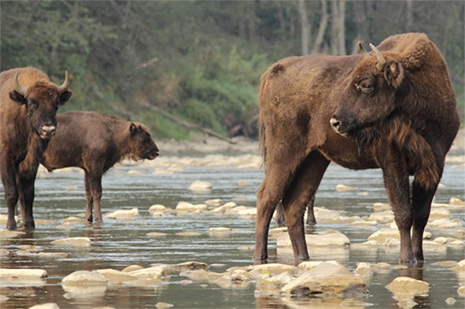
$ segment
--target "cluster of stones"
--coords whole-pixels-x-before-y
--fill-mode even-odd
[[[354,270],[350,270],[337,261],[319,261],[303,262],[296,266],[275,263],[240,267],[232,267],[223,272],[209,271],[209,264],[193,261],[176,264],[155,264],[147,268],[137,265],[131,265],[121,270],[111,269],[98,269],[90,271],[76,271],[63,278],[61,282],[65,299],[75,299],[90,297],[103,297],[108,289],[115,286],[126,287],[155,287],[169,283],[170,278],[181,276],[187,278],[181,282],[188,285],[197,282],[203,284],[214,284],[224,288],[239,288],[255,284],[255,298],[268,297],[278,297],[282,303],[290,305],[297,300],[300,304],[307,301],[306,305],[317,305],[323,298],[328,306],[360,305],[365,306],[369,305],[367,285],[373,273],[386,273],[407,266],[392,265],[385,263],[370,264],[360,262]],[[401,308],[411,308],[416,305],[414,297],[429,295],[430,283],[423,281],[401,276],[396,278],[390,283],[386,287],[393,295]],[[10,285],[31,285],[46,284],[47,271],[39,269],[0,269],[0,279],[10,282]],[[452,261],[441,262],[442,266],[447,265],[456,272],[460,281],[460,287],[457,291],[458,296],[465,297],[465,259],[457,263]],[[58,308],[57,304],[43,304],[43,306],[33,308]],[[156,308],[170,308],[171,304],[159,303]],[[455,298],[448,298],[445,302],[449,304],[454,302]]]

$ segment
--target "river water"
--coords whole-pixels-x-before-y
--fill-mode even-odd
[[[131,220],[105,219],[104,223],[91,225],[80,223],[67,227],[60,222],[67,217],[82,217],[85,205],[83,174],[75,169],[40,174],[36,182],[36,198],[34,208],[36,227],[34,232],[9,239],[0,239],[0,247],[10,252],[0,257],[0,268],[34,268],[45,269],[49,275],[42,284],[14,286],[5,281],[0,283],[0,295],[8,297],[0,303],[0,308],[27,308],[35,304],[56,303],[61,308],[94,308],[104,306],[119,308],[155,308],[158,303],[170,303],[175,308],[301,308],[306,308],[306,299],[287,299],[262,297],[255,293],[255,284],[227,288],[211,283],[189,281],[177,273],[158,285],[143,288],[126,286],[110,287],[100,294],[89,296],[75,296],[67,294],[61,286],[62,279],[76,270],[116,269],[121,270],[130,265],[150,266],[157,263],[174,264],[189,261],[209,263],[211,271],[222,272],[230,267],[251,265],[253,251],[237,249],[241,247],[253,247],[255,218],[226,214],[220,215],[207,212],[180,215],[175,212],[161,216],[151,216],[148,210],[152,204],[161,204],[173,210],[180,201],[198,204],[210,199],[221,199],[222,203],[234,202],[238,205],[255,206],[257,190],[263,178],[263,171],[259,168],[240,168],[236,166],[183,166],[172,173],[154,173],[157,168],[150,164],[116,166],[103,179],[102,213],[138,208],[139,216]],[[331,164],[317,193],[316,206],[345,212],[350,216],[367,216],[373,213],[373,203],[387,203],[380,170],[352,171]],[[461,281],[456,272],[436,262],[462,260],[465,256],[464,246],[445,246],[440,250],[426,250],[427,262],[421,267],[411,267],[406,273],[430,283],[430,295],[414,300],[424,308],[465,308],[465,299],[456,294]],[[350,270],[354,270],[358,262],[397,264],[399,249],[363,248],[353,246],[336,250],[310,249],[311,260],[337,260]],[[397,308],[397,302],[385,286],[398,276],[405,275],[405,271],[394,270],[386,273],[374,273],[367,283],[369,296],[362,305],[350,308]],[[465,167],[463,162],[446,164],[442,182],[435,199],[435,203],[448,203],[451,196],[465,201]],[[349,224],[329,224],[319,223],[314,231],[337,230],[349,237],[352,243],[365,242],[368,236],[384,226],[353,226]],[[62,247],[51,244],[54,240],[69,237],[90,237],[92,245],[84,248]],[[19,254],[24,245],[38,246],[43,252],[66,252],[68,256],[60,258],[42,258],[32,255]],[[270,262],[294,264],[292,255],[277,255],[275,241],[270,241]],[[212,183],[213,190],[199,193],[187,189],[196,179]],[[451,207],[451,218],[465,221],[465,207]],[[434,239],[439,236],[451,237],[452,230],[430,229]],[[226,227],[234,229],[229,233],[216,235],[208,231],[213,227]],[[353,191],[339,192],[334,189],[339,184],[355,187]],[[197,232],[197,236],[184,236],[177,233],[182,231]],[[451,296],[456,300],[456,304],[446,305],[445,300]],[[146,236],[153,231],[167,234],[159,237]],[[0,213],[5,214],[2,191]],[[320,307],[330,308],[323,301]],[[273,221],[270,228],[277,227]]]

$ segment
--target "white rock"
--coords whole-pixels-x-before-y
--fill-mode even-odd
[[[386,287],[390,292],[397,296],[399,295],[411,297],[418,296],[424,296],[428,295],[429,291],[429,283],[424,281],[418,280],[408,277],[397,277],[390,283]]]
[[[341,192],[349,191],[353,191],[356,189],[353,187],[341,184],[338,184],[336,187],[336,191]]]
[[[30,309],[60,309],[60,307],[55,303],[44,303],[46,304],[41,304],[35,305],[31,307],[28,308]]]
[[[196,191],[208,191],[212,189],[212,184],[206,181],[194,181],[188,188],[189,190]]]
[[[348,269],[341,265],[336,265],[329,263],[323,263],[310,270],[305,272],[301,275],[284,286],[280,291],[285,294],[309,295],[313,293],[320,293],[324,296],[335,295],[348,291],[356,290],[359,292],[366,293],[366,285],[364,279],[360,276],[352,274]]]
[[[86,237],[75,237],[71,238],[68,238],[56,240],[51,242],[51,244],[63,246],[83,247],[87,247],[91,246],[91,242],[90,238]]]
[[[88,271],[82,270],[80,271],[76,271],[67,276],[61,281],[62,285],[75,286],[101,285],[106,285],[108,281],[106,277],[99,273],[95,271]]]
[[[437,228],[454,229],[463,228],[464,225],[462,220],[458,219],[454,219],[442,218],[444,219],[440,219],[434,220],[428,223],[428,226],[432,228]]]
[[[199,204],[195,205],[191,203],[182,201],[179,201],[176,207],[177,212],[178,211],[190,212],[195,211],[201,211],[207,209],[207,205],[205,204]]]
[[[206,201],[205,200],[205,204],[207,204],[207,205],[212,207],[216,207],[221,205],[222,201],[221,199],[210,199]]]
[[[46,270],[38,269],[10,269],[0,268],[0,277],[1,281],[10,279],[21,279],[42,278],[47,277],[47,274],[48,275]]]
[[[159,204],[155,204],[151,206],[150,205],[149,211],[151,212],[162,211],[166,210],[166,207],[163,205]]]
[[[387,211],[376,212],[370,215],[368,219],[370,221],[376,221],[380,223],[388,223],[394,220],[394,215],[392,210],[385,210]]]
[[[105,215],[105,218],[111,218],[120,219],[127,218],[138,217],[139,215],[139,213],[138,208],[134,208],[130,210],[118,210],[111,213]]]
[[[325,231],[320,234],[305,234],[306,241],[308,246],[344,246],[350,244],[350,241],[348,237],[338,231],[331,230],[329,231]],[[285,233],[277,237],[277,247],[286,247],[291,246],[291,242],[288,233]]]
[[[25,235],[25,232],[17,231],[12,231],[4,229],[0,229],[0,239],[5,239],[12,238],[16,237],[20,235]],[[5,223],[6,225],[6,220]]]
[[[454,197],[450,198],[449,203],[450,205],[465,206],[465,201],[462,200],[458,198],[452,198]]]
[[[165,274],[164,269],[164,267],[160,266],[153,266],[155,267],[144,268],[137,270],[135,270],[128,273],[131,275],[136,276],[141,278],[145,278],[145,277],[161,279]]]
[[[107,280],[109,284],[120,284],[124,282],[136,280],[138,279],[138,277],[129,273],[112,269],[99,269],[101,270],[96,270],[96,272],[104,276]]]

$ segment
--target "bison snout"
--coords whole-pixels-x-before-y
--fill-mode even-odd
[[[341,124],[339,120],[338,121],[334,115],[333,115],[331,119],[330,120],[331,127],[337,132],[339,131],[340,124]]]
[[[52,125],[45,125],[40,128],[40,137],[43,139],[49,139],[53,136],[55,135],[56,131],[56,127]]]

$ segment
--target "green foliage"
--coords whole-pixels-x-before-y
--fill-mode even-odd
[[[1,70],[30,65],[46,71],[54,81],[61,83],[65,69],[71,74],[72,99],[61,110],[94,110],[147,123],[157,138],[168,137],[180,139],[189,138],[189,129],[180,126],[177,122],[156,113],[150,106],[161,109],[180,120],[205,127],[225,136],[230,136],[239,132],[252,136],[256,135],[257,97],[261,75],[267,67],[280,58],[301,53],[300,25],[297,1],[51,1],[1,1],[0,5]],[[361,3],[346,1],[346,50],[351,51],[354,41],[363,32],[365,42],[378,43],[390,34],[409,31],[426,32],[442,51],[449,66],[452,81],[463,112],[464,106],[464,50],[463,46],[464,28],[464,3],[459,1],[434,2],[414,1],[412,29],[407,29],[404,16],[405,2],[368,1]],[[322,16],[320,1],[307,2],[313,37],[315,36]],[[366,27],[357,26],[360,6],[365,10]],[[322,45],[324,50],[330,50],[331,36],[328,29]]]

